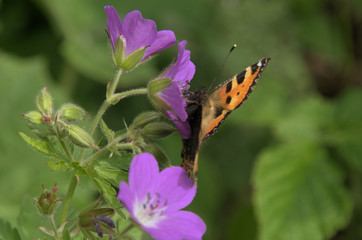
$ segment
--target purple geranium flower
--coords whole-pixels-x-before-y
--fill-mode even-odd
[[[172,111],[165,110],[166,113],[174,123],[178,129],[183,139],[189,139],[191,131],[189,123],[187,121],[188,116],[185,108],[187,104],[183,93],[189,89],[189,83],[193,77],[195,72],[195,66],[190,59],[190,50],[185,50],[185,46],[188,42],[184,40],[178,44],[178,49],[179,51],[176,62],[167,69],[161,76],[161,78],[168,78],[172,79],[172,83],[165,89],[156,94],[157,98],[158,97],[172,109]]]
[[[193,185],[193,181],[189,179],[184,169],[180,167],[171,167],[159,172],[158,164],[153,155],[146,153],[142,153],[133,158],[129,171],[129,187],[125,182],[121,182],[118,197],[130,213],[133,219],[146,231],[154,238],[159,240],[180,239],[200,239],[206,230],[206,226],[200,217],[193,213],[188,211],[183,211],[179,210],[189,205],[196,193],[196,185]]]
[[[146,51],[141,59],[141,62],[145,60],[153,54],[169,47],[176,43],[176,39],[173,32],[169,30],[158,31],[154,20],[144,19],[141,14],[140,11],[136,10],[128,13],[125,17],[122,23],[117,12],[113,6],[105,6],[104,8],[107,15],[107,21],[108,29],[112,45],[114,52],[117,40],[121,36],[123,41],[124,51],[124,58],[141,48],[147,47]]]

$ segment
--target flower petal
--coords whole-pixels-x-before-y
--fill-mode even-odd
[[[153,43],[157,36],[157,30],[156,23],[152,20],[148,19],[144,19],[139,11],[135,10],[127,14],[124,19],[123,24],[123,34],[126,40],[126,47],[125,56],[127,56],[139,48],[149,46]]]
[[[186,101],[183,97],[183,94],[178,83],[173,81],[167,88],[161,91],[156,94],[159,98],[171,108],[176,115],[176,119],[183,121],[185,121],[188,117],[187,113],[185,109],[186,105]]]
[[[198,240],[203,238],[202,237],[206,231],[206,226],[202,219],[194,213],[187,211],[179,211],[171,215],[165,220],[161,222],[157,228],[144,228],[153,238],[160,240],[177,239]]]
[[[188,90],[188,88],[186,85],[190,82],[193,77],[195,73],[195,66],[190,59],[190,52],[189,50],[185,50],[185,46],[188,42],[184,40],[185,41],[181,41],[178,45],[178,51],[179,51],[176,62],[168,69],[164,76],[164,78],[170,78],[179,83],[183,88],[187,87],[187,89],[183,89],[183,91]]]
[[[171,167],[165,169],[160,173],[158,190],[157,191],[163,199],[167,199],[167,209],[166,214],[173,212],[185,207],[191,203],[196,193],[196,185],[194,185],[192,180],[188,177],[186,172],[183,168],[179,167]]]
[[[158,164],[154,156],[149,153],[143,153],[135,156],[132,161],[129,171],[129,185],[132,190],[135,194],[138,200],[143,200],[147,193],[153,190],[158,183],[159,169]]]
[[[133,203],[135,199],[135,194],[128,186],[125,182],[120,182],[119,189],[118,198],[131,214],[133,211]]]
[[[117,40],[122,33],[122,24],[119,16],[116,10],[113,6],[105,6],[104,9],[107,15],[107,23],[108,29],[110,36],[113,49],[115,48],[115,45]]]
[[[178,120],[174,113],[169,111],[165,111],[165,112],[173,122],[176,127],[181,135],[182,139],[189,139],[191,135],[191,129],[190,125],[188,121],[184,121]]]
[[[163,30],[158,32],[157,31],[157,36],[155,40],[150,47],[147,48],[144,56],[142,60],[146,59],[151,55],[155,53],[165,49],[175,44],[176,42],[176,38],[174,33],[170,30]]]

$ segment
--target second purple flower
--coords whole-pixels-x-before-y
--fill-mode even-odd
[[[174,33],[169,30],[157,31],[156,23],[152,20],[143,18],[140,11],[136,10],[128,13],[125,17],[122,24],[120,17],[113,6],[105,6],[104,8],[107,15],[107,20],[108,30],[114,54],[114,61],[117,67],[121,67],[125,70],[130,70],[138,64],[145,61],[153,54],[169,47],[176,43],[176,39]]]

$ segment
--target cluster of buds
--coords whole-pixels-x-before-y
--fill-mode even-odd
[[[86,112],[80,107],[74,104],[69,103],[63,104],[56,112],[54,109],[52,97],[45,86],[42,89],[36,97],[36,101],[37,111],[30,111],[22,115],[27,120],[26,122],[30,129],[36,134],[41,137],[57,136],[62,138],[66,134],[73,143],[79,146],[87,148],[97,148],[91,136],[82,128],[74,124],[76,122],[84,119]]]

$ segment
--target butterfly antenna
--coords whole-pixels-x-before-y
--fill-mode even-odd
[[[234,44],[229,51],[223,62],[220,67],[219,67],[214,79],[213,79],[212,83],[211,83],[209,88],[208,91],[209,92],[216,80],[221,71],[225,64],[231,53],[237,46],[238,45]]]

